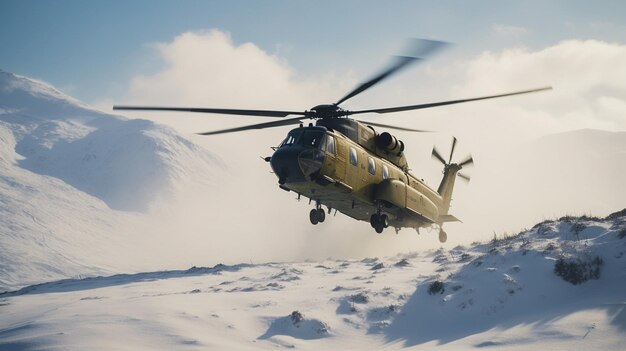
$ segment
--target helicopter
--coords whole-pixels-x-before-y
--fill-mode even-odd
[[[212,135],[287,126],[297,125],[277,147],[272,147],[273,155],[264,158],[278,179],[278,186],[285,191],[296,193],[299,201],[303,195],[315,204],[308,214],[311,224],[316,225],[325,221],[327,213],[340,212],[356,220],[369,222],[372,228],[379,234],[389,227],[393,227],[397,233],[403,228],[413,228],[419,233],[420,228],[437,228],[440,242],[445,243],[448,235],[443,229],[443,223],[461,221],[449,213],[456,177],[469,181],[470,177],[458,171],[474,164],[471,155],[462,161],[452,162],[457,141],[453,136],[450,155],[446,160],[434,146],[431,156],[443,164],[443,177],[437,189],[432,188],[410,171],[405,154],[405,143],[386,131],[380,132],[377,128],[415,132],[428,132],[423,130],[357,120],[349,116],[369,113],[386,114],[538,92],[551,89],[546,87],[486,96],[412,105],[351,111],[341,108],[341,104],[374,86],[410,65],[423,59],[445,46],[445,42],[421,39],[416,39],[411,46],[412,53],[402,56],[396,56],[395,62],[386,69],[358,86],[335,103],[318,105],[304,111],[263,110],[183,107],[129,106],[114,106],[113,110],[171,111],[253,116],[280,119],[267,122],[201,133],[200,135]],[[316,121],[305,126],[305,119]]]

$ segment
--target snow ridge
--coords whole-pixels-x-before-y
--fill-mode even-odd
[[[626,282],[626,209],[603,218],[569,217],[543,222],[516,235],[466,247],[359,260],[331,260],[319,262],[251,264],[194,268],[184,271],[158,272],[53,282],[0,295],[0,346],[12,345],[28,349],[43,345],[65,348],[69,345],[86,348],[98,345],[113,348],[121,347],[118,332],[126,335],[123,346],[135,349],[167,349],[193,346],[235,349],[273,349],[277,347],[316,349],[402,349],[416,347],[428,349],[440,345],[464,349],[496,346],[522,350],[534,347],[564,350],[582,346],[591,349],[621,349],[626,328],[626,306],[623,301]],[[599,276],[576,285],[566,281],[554,272],[558,259],[585,259],[599,256],[603,261]],[[107,305],[108,315],[98,314]],[[98,326],[84,322],[98,319]],[[75,336],[89,334],[88,339]]]

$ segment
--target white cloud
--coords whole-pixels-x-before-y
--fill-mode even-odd
[[[317,102],[330,98],[333,90],[328,84],[297,76],[284,59],[266,52],[252,43],[235,45],[227,33],[216,30],[198,32],[186,32],[176,37],[172,42],[154,44],[153,46],[166,65],[163,70],[152,75],[134,77],[131,83],[130,94],[131,100],[146,103],[160,103],[201,105],[243,108],[270,108],[274,109],[291,108],[304,109]]]
[[[513,98],[500,100],[496,103],[520,114],[526,113],[550,119],[559,124],[561,129],[595,128],[613,130],[626,130],[626,111],[623,104],[616,103],[626,101],[626,51],[626,45],[616,44],[590,40],[586,41],[569,40],[539,51],[531,51],[524,49],[512,49],[497,53],[485,52],[467,65],[465,81],[456,91],[471,91],[481,94],[551,85],[555,91],[521,99]]]

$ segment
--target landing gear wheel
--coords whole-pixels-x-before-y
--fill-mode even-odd
[[[382,228],[387,228],[389,226],[388,221],[388,216],[384,214],[382,215],[380,215],[379,223],[384,227]]]
[[[441,230],[439,232],[439,240],[441,243],[445,243],[447,240],[447,233],[445,231]]]
[[[319,223],[323,223],[325,220],[325,212],[324,210],[320,208],[321,209],[317,209],[317,219]]]
[[[370,218],[370,223],[373,228],[375,228],[377,226],[378,220],[378,215],[376,214],[372,214]]]
[[[310,212],[310,220],[311,224],[315,225],[319,223],[318,214],[318,213],[317,209],[312,209]]]
[[[370,217],[370,223],[371,225],[375,230],[379,234],[383,232],[384,228],[388,227],[388,218],[386,215],[374,214]]]

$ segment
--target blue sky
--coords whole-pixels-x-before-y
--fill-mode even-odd
[[[281,56],[299,73],[308,74],[353,70],[366,77],[399,48],[403,39],[411,37],[436,38],[457,44],[448,54],[448,59],[474,55],[487,50],[497,50],[514,46],[540,49],[567,39],[593,39],[622,43],[626,37],[626,3],[622,1],[396,1],[208,1],[88,1],[68,0],[46,1],[17,1],[1,0],[0,5],[0,69],[45,80],[86,102],[124,98],[130,78],[138,74],[148,74],[159,69],[162,63],[149,44],[172,41],[179,34],[189,31],[216,29],[229,33],[234,43],[252,42],[264,51]]]

